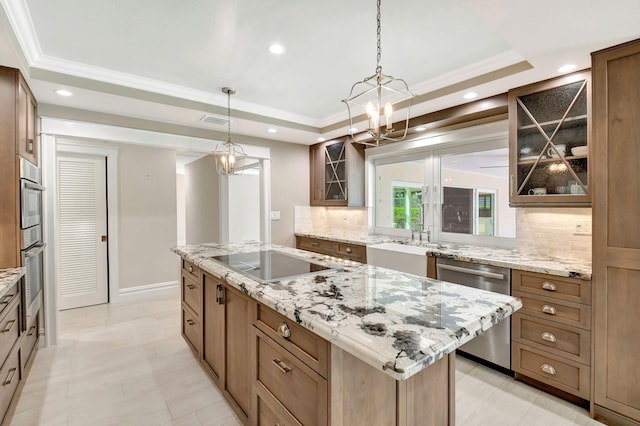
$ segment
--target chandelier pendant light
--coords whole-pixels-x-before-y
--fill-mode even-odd
[[[355,83],[352,87],[349,96],[342,100],[348,108],[350,132],[353,136],[355,131],[354,122],[364,118],[363,113],[366,113],[368,124],[367,132],[372,138],[357,142],[367,145],[376,146],[382,141],[401,141],[407,136],[410,114],[410,109],[414,96],[405,81],[382,73],[381,60],[381,0],[377,0],[377,57],[375,74]],[[405,108],[406,114],[399,114],[401,108]],[[401,119],[394,124],[394,112],[396,117]],[[395,124],[399,128],[394,128]]]
[[[231,119],[230,96],[236,93],[235,89],[228,87],[224,87],[221,91],[227,95],[227,107],[228,129],[227,138],[225,144],[218,144],[212,153],[215,158],[217,173],[221,175],[234,175],[241,174],[243,170],[246,154],[241,146],[236,144],[231,141]]]

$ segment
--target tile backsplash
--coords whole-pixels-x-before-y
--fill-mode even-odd
[[[295,206],[295,233],[324,234],[330,235],[332,234],[362,236],[368,234],[368,208],[364,207],[321,207]]]
[[[592,217],[590,208],[518,208],[516,213],[517,229],[517,249],[522,252],[538,255],[545,255],[567,259],[576,259],[591,261],[592,239],[591,235]],[[348,207],[321,207],[295,206],[295,233],[353,236],[362,236],[367,235],[369,210],[365,207],[361,208]]]
[[[568,259],[579,259],[591,261],[592,255],[592,238],[591,234],[592,220],[591,208],[519,208],[516,215],[517,225],[517,247],[519,251],[540,255],[546,255]]]

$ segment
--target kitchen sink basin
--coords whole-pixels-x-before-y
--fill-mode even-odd
[[[427,258],[426,254],[429,248],[428,246],[416,246],[397,243],[383,243],[379,244],[366,246],[367,258],[367,263],[376,266],[383,267],[422,276],[426,276],[427,272]]]

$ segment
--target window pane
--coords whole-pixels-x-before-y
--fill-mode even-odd
[[[424,177],[424,160],[404,161],[396,163],[376,165],[376,199],[375,203],[376,213],[376,226],[386,228],[411,229],[411,225],[419,223],[419,216],[422,197],[422,189]]]

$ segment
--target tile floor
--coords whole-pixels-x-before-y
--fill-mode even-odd
[[[90,307],[61,312],[61,337],[58,345],[39,350],[10,424],[14,426],[77,425],[197,425],[240,425],[239,421],[200,367],[180,335],[179,288],[122,297],[118,303]],[[456,425],[596,425],[600,423],[591,420],[585,410],[553,397],[459,356],[457,367]]]

